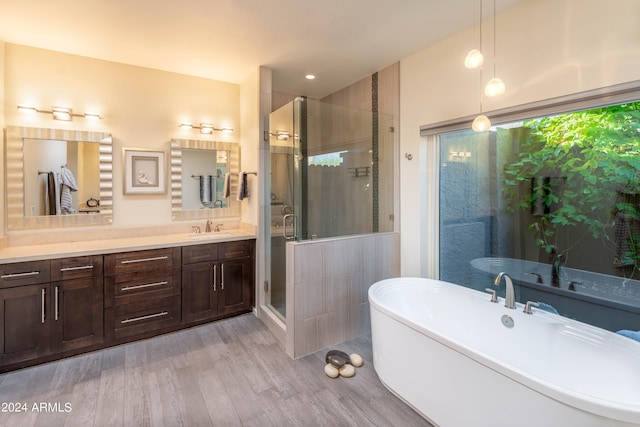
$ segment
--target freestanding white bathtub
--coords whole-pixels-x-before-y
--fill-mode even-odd
[[[523,304],[517,304],[517,309],[507,309],[501,297],[498,304],[490,302],[490,295],[450,283],[422,278],[396,278],[377,282],[369,288],[374,367],[384,385],[431,422],[444,427],[471,426],[581,426],[623,426],[640,425],[640,343],[605,330],[533,308],[533,315],[523,313]]]

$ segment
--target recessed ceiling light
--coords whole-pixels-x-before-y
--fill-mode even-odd
[[[315,79],[316,77],[315,75],[311,74],[307,74],[305,77],[306,79],[311,80]]]

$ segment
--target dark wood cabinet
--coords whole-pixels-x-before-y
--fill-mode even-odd
[[[105,255],[105,306],[106,336],[109,341],[128,340],[137,336],[147,336],[167,330],[180,324],[181,316],[180,310],[181,286],[181,247],[127,252]]]
[[[51,290],[52,297],[50,301],[51,342],[52,350],[59,352],[78,349],[101,343],[104,339],[103,288],[103,257],[100,255],[51,260],[51,275],[52,279]]]
[[[183,252],[182,283],[182,324],[209,320],[250,311],[253,305],[254,273],[254,261],[255,241],[251,240],[234,242],[216,243],[184,247]]]
[[[200,262],[183,266],[182,271],[182,323],[190,323],[200,321],[214,319],[218,314],[218,276],[219,266],[217,261],[211,261],[207,262]]]
[[[0,317],[4,326],[0,332],[0,346],[2,350],[0,360],[3,365],[34,359],[48,354],[50,350],[50,331],[47,307],[49,284],[30,285],[0,289]]]
[[[60,352],[87,347],[102,342],[103,336],[103,319],[102,256],[95,256],[10,264],[1,266],[0,287],[0,318],[4,321],[0,339],[2,348],[2,364],[9,364],[42,357],[54,352]]]
[[[0,373],[11,370],[117,344],[145,338],[202,323],[251,311],[254,304],[255,272],[255,239],[228,242],[196,244],[185,246],[45,260],[0,264]]]
[[[253,273],[254,267],[253,262],[253,258],[243,257],[245,258],[231,259],[220,261],[220,267],[221,271],[220,278],[220,298],[218,302],[218,315],[226,315],[249,311],[253,305]]]

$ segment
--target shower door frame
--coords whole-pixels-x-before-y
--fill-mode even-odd
[[[267,148],[268,157],[265,162],[269,169],[269,180],[265,191],[270,197],[272,193],[272,182],[273,172],[271,168],[271,154],[283,154],[288,156],[287,162],[292,173],[291,186],[291,211],[286,210],[287,204],[283,205],[281,219],[274,222],[281,224],[285,248],[288,241],[299,241],[302,237],[300,216],[303,190],[302,185],[301,168],[303,156],[301,152],[301,117],[304,104],[306,100],[302,97],[297,97],[292,103],[291,131],[285,130],[287,140],[291,141],[291,146],[272,146],[271,142],[273,138],[285,137],[281,129],[272,129],[272,123],[271,116],[275,111],[270,114]],[[273,255],[273,232],[274,220],[272,216],[271,197],[266,198],[269,205],[265,208],[265,221],[266,225],[265,242],[266,255],[265,282],[269,284],[264,287],[265,296],[264,300],[266,308],[272,312],[278,319],[286,325],[286,255],[283,259],[284,263],[280,276],[285,278],[285,283],[278,284],[285,290],[285,313],[280,312],[271,302],[271,293],[274,287],[272,265]]]

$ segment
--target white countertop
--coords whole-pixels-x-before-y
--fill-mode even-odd
[[[218,233],[203,233],[196,235],[188,233],[126,238],[119,238],[38,245],[10,246],[0,249],[0,264],[5,264],[17,262],[34,261],[46,259],[54,259],[78,256],[106,254],[128,251],[153,249],[202,244],[253,239],[257,236],[242,229],[233,229]]]

